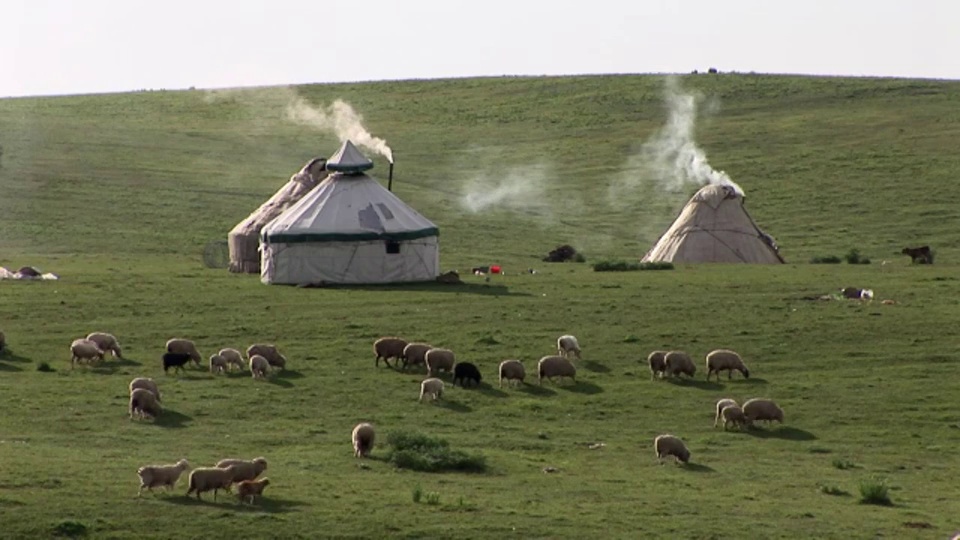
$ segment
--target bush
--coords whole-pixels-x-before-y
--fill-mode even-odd
[[[449,443],[445,440],[418,433],[395,432],[388,435],[388,444],[393,448],[388,452],[387,460],[398,468],[427,472],[457,471],[466,472],[484,472],[487,466],[485,457],[477,454],[469,454],[465,452],[449,449]]]
[[[37,366],[37,370],[41,372],[51,372],[56,371],[46,362],[40,362]]]
[[[61,536],[73,538],[84,536],[86,535],[88,531],[86,526],[82,523],[77,521],[67,520],[59,523],[54,527],[52,532],[53,536]]]
[[[878,478],[873,479],[861,481],[859,486],[860,498],[859,502],[862,504],[871,504],[885,506],[889,506],[893,504],[889,496],[889,488],[885,480]]]
[[[870,264],[870,258],[862,257],[857,249],[851,249],[844,257],[848,264]]]
[[[836,486],[832,486],[828,485],[820,484],[818,488],[820,492],[827,495],[838,496],[844,496],[848,494],[845,491]]]
[[[841,258],[836,256],[830,255],[831,256],[813,257],[810,261],[811,264],[838,264],[842,262]]]
[[[832,464],[837,469],[843,470],[855,468],[855,464],[851,461],[837,458],[839,459],[833,459]]]
[[[667,262],[648,262],[642,263],[623,261],[603,261],[593,265],[594,271],[602,272],[603,271],[627,271],[650,270],[669,270],[674,268],[674,264]]]
[[[418,503],[421,501],[423,494],[423,490],[420,484],[417,484],[414,488],[412,492],[412,499],[414,503]]]

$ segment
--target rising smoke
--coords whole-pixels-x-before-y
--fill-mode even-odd
[[[551,219],[552,213],[547,194],[547,188],[553,170],[546,162],[501,170],[472,171],[463,183],[462,192],[459,202],[462,207],[472,213],[477,213],[489,210],[507,210],[542,219]]]
[[[393,152],[384,139],[372,136],[363,125],[363,118],[355,111],[351,105],[339,99],[335,100],[332,104],[326,107],[316,107],[311,105],[304,99],[298,96],[287,105],[286,114],[288,119],[300,124],[309,126],[322,131],[331,131],[342,141],[349,140],[356,144],[385,157],[389,162],[393,163]]]

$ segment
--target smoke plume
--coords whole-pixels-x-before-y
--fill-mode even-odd
[[[473,171],[463,183],[459,204],[466,210],[472,213],[476,213],[493,210],[506,210],[523,214],[536,219],[551,219],[552,213],[547,191],[552,170],[547,163],[536,164],[497,170]]]
[[[296,97],[286,106],[286,115],[289,120],[323,131],[332,131],[342,141],[349,140],[369,150],[384,156],[389,162],[393,163],[393,152],[384,139],[372,136],[363,125],[363,118],[355,111],[351,105],[339,99],[335,100],[332,104],[326,107],[314,107],[301,97]]]

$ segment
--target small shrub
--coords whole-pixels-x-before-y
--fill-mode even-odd
[[[392,448],[388,454],[387,460],[399,468],[428,472],[454,471],[469,472],[484,472],[487,466],[485,457],[478,454],[469,454],[465,452],[449,449],[449,443],[445,440],[418,433],[395,432],[388,435],[388,443]]]
[[[870,258],[862,257],[857,249],[851,249],[844,257],[844,258],[848,264],[870,264]]]
[[[860,498],[859,502],[862,504],[871,504],[875,505],[888,506],[892,505],[892,501],[889,497],[889,487],[884,479],[876,478],[861,481],[859,486]]]
[[[56,371],[46,362],[40,362],[37,366],[37,370],[41,372],[51,372]]]
[[[836,468],[842,470],[852,469],[855,468],[855,464],[848,460],[837,458],[832,461],[832,465]]]
[[[629,335],[623,339],[623,343],[636,343],[640,341],[640,338],[634,335]]]
[[[586,262],[586,258],[583,254],[578,252],[579,253],[576,253],[572,260],[575,262],[582,263]]]
[[[821,484],[817,486],[820,492],[827,495],[838,496],[844,496],[848,493],[836,486],[832,486]]]
[[[673,264],[669,262],[647,262],[641,263],[625,261],[602,261],[593,265],[594,271],[602,272],[605,271],[627,271],[650,270],[669,270],[674,268]]]
[[[421,501],[423,494],[423,490],[421,484],[416,484],[412,492],[412,499],[414,503],[418,503]]]
[[[426,499],[425,500],[426,504],[431,505],[435,505],[439,504],[440,500],[440,494],[437,492],[430,492],[425,495]]]
[[[842,262],[841,258],[837,256],[829,255],[831,256],[820,256],[811,258],[810,263],[813,264],[838,264]]]
[[[81,522],[69,520],[65,520],[57,524],[52,531],[53,536],[60,536],[74,538],[84,536],[87,534],[87,527]]]

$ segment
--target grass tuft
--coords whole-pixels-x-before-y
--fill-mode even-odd
[[[448,471],[469,472],[485,472],[487,468],[486,458],[478,454],[471,454],[458,450],[452,450],[446,440],[419,433],[403,432],[393,432],[388,437],[388,444],[392,447],[388,453],[387,460],[398,468],[427,472],[444,472]]]
[[[860,497],[859,502],[862,504],[868,504],[884,506],[891,506],[892,502],[889,496],[889,487],[885,479],[877,478],[862,480],[859,485],[859,489]]]

